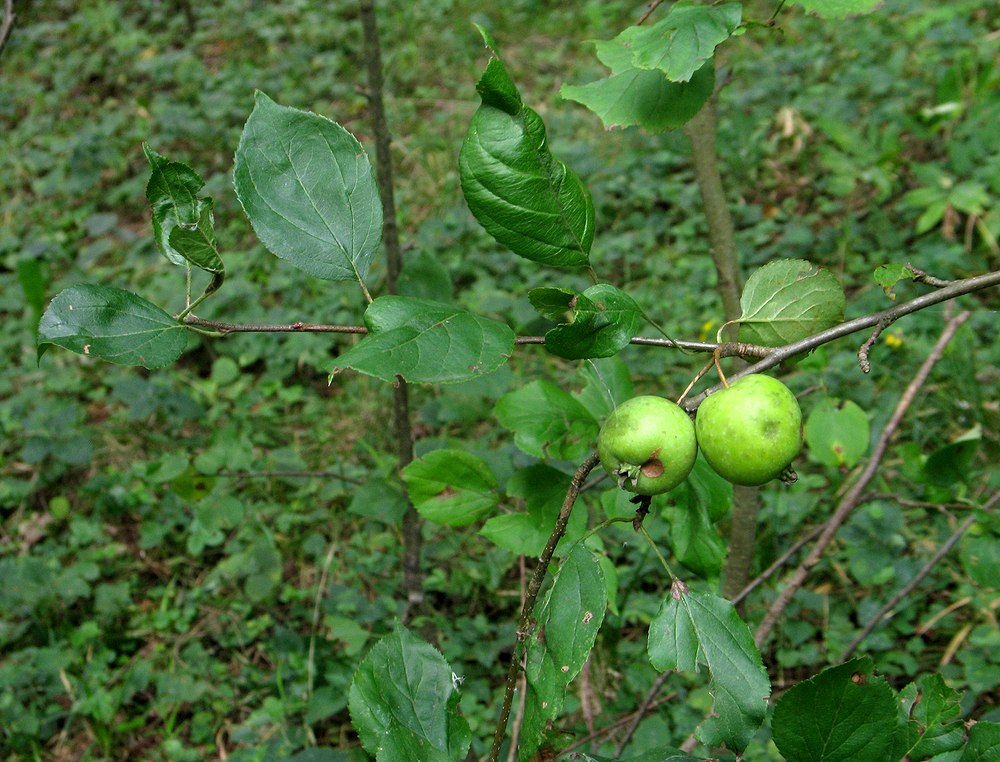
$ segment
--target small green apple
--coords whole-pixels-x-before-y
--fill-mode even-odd
[[[801,410],[793,393],[781,382],[769,376],[753,374],[739,379],[728,387],[707,397],[698,409],[695,423],[698,445],[709,464],[719,475],[735,484],[750,486],[761,485],[777,477],[792,461],[800,451],[802,443]]]
[[[674,402],[657,396],[639,396],[628,400],[616,408],[602,426],[598,439],[598,451],[602,465],[615,478],[623,489],[642,495],[650,496],[671,490],[685,479],[693,467],[698,452],[694,426],[688,414]]]

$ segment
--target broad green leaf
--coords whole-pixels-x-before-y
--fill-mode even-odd
[[[597,284],[579,294],[561,289],[536,289],[529,293],[529,298],[540,313],[550,318],[561,310],[558,326],[548,331],[545,336],[545,347],[551,353],[567,359],[599,358],[612,356],[628,345],[640,326],[642,319],[641,309],[628,294],[608,284]],[[560,296],[565,299],[560,306]]]
[[[789,4],[800,6],[805,10],[824,18],[842,18],[853,15],[860,15],[869,13],[873,11],[885,1],[883,0],[789,0]]]
[[[571,482],[571,475],[545,464],[537,463],[515,472],[508,480],[505,487],[508,495],[524,500],[526,510],[493,517],[486,521],[479,533],[498,545],[519,555],[539,556],[544,548]],[[571,515],[562,543],[572,542],[579,538],[586,529],[586,512],[576,509]]]
[[[467,722],[459,713],[459,695],[451,668],[439,651],[397,623],[395,629],[373,646],[359,667],[350,688],[348,702],[352,723],[366,751],[380,762],[455,762],[465,757],[471,743],[471,733]]]
[[[463,526],[473,523],[495,508],[498,499],[496,478],[485,461],[475,455],[462,451],[445,449],[432,451],[403,468],[402,477],[407,487],[407,494],[420,515],[429,521],[450,526]]]
[[[44,309],[45,295],[47,285],[47,279],[43,270],[41,261],[36,258],[27,258],[18,260],[15,267],[19,284],[25,297],[25,301],[34,315],[34,321],[36,325]]]
[[[697,114],[713,92],[715,84],[714,65],[710,62],[699,68],[687,82],[672,82],[659,70],[644,70],[631,65],[631,52],[612,41],[601,41],[596,44],[598,58],[613,71],[609,77],[584,85],[563,85],[560,92],[563,97],[583,104],[599,117],[606,128],[638,126],[654,134],[681,127]]]
[[[774,261],[756,270],[747,281],[741,298],[740,341],[768,346],[779,346],[797,341],[836,325],[843,320],[846,301],[842,288],[834,275],[803,260],[791,259]]]
[[[891,264],[879,265],[874,271],[873,276],[876,282],[890,299],[895,300],[896,295],[894,289],[895,285],[902,280],[912,280],[914,277],[914,271],[907,265]]]
[[[811,411],[805,423],[805,440],[808,445],[810,457],[827,466],[834,468],[846,467],[851,468],[857,464],[868,449],[870,436],[868,416],[861,407],[852,401],[823,398]]]
[[[513,351],[515,335],[507,325],[466,311],[454,306],[413,297],[383,296],[375,300],[367,309],[363,318],[370,332],[355,346],[336,359],[333,365],[333,375],[348,367],[389,382],[399,376],[413,383],[453,383],[470,380],[495,370],[507,360]]]
[[[948,752],[958,752],[965,743],[965,733],[961,718],[960,695],[949,687],[939,674],[929,674],[905,687],[898,695],[903,709],[900,718],[900,729],[894,737],[894,744],[890,759],[929,759]]]
[[[594,449],[599,428],[598,422],[580,402],[551,382],[539,379],[500,398],[495,407],[498,422],[515,434],[515,444],[524,452],[535,457],[571,460],[578,460]]]
[[[243,130],[235,158],[234,177],[235,191],[258,237],[272,253],[315,277],[330,280],[363,280],[380,243],[383,222],[381,202],[369,160],[361,144],[345,128],[317,114],[278,105],[265,94],[257,90],[255,106]]]
[[[725,543],[712,522],[729,511],[732,500],[732,485],[714,473],[703,458],[699,457],[694,468],[685,481],[670,493],[671,505],[666,512],[669,521],[671,548],[678,561],[695,573],[708,580],[718,580],[726,553]]]
[[[1000,757],[1000,723],[981,721],[974,724],[968,732],[968,742],[960,762],[996,762]]]
[[[225,267],[217,249],[214,230],[213,199],[201,198],[196,195],[204,184],[202,178],[190,167],[180,162],[169,160],[144,143],[143,148],[151,167],[151,174],[145,191],[151,206],[154,238],[165,257],[174,264],[182,265],[186,262],[216,275],[212,290],[216,289],[225,277]]]
[[[578,542],[572,548],[560,567],[548,593],[535,609],[536,629],[528,641],[525,673],[529,690],[525,721],[529,733],[522,739],[518,752],[518,760],[529,760],[542,741],[547,720],[555,718],[561,710],[567,686],[583,667],[593,647],[607,607],[607,590],[598,556]]]
[[[869,657],[859,657],[843,664],[825,669],[818,675],[791,688],[777,703],[772,720],[774,743],[789,762],[855,762],[861,759],[888,762],[898,721],[898,710],[894,693],[885,679],[874,675],[874,665]]]
[[[64,290],[52,300],[41,319],[38,330],[38,353],[40,358],[51,344],[82,354],[97,357],[116,364],[158,368],[170,365],[181,355],[187,345],[188,332],[184,326],[159,307],[131,292],[112,287],[94,284],[78,284]]]
[[[636,68],[660,70],[671,82],[687,82],[704,63],[713,57],[716,47],[730,37],[741,24],[742,6],[737,1],[714,6],[704,5],[675,4],[663,19],[652,25],[630,26],[615,38],[615,42],[630,50],[632,63]]]
[[[473,117],[460,152],[459,165],[462,189],[468,206],[481,225],[501,244],[520,256],[549,266],[576,267],[588,265],[595,225],[593,202],[583,182],[549,150],[544,125],[537,113],[524,105],[488,34],[479,28],[491,58],[477,86],[483,101]]]
[[[747,625],[742,621],[730,602],[718,596],[690,591],[681,582],[675,582],[670,594],[649,626],[648,655],[653,667],[662,671],[670,669],[693,672],[702,664],[708,668],[711,679],[710,689],[715,699],[713,714],[700,728],[698,737],[709,746],[724,745],[734,752],[742,752],[764,720],[770,688],[768,676]]]

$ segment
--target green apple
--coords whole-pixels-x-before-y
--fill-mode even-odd
[[[694,426],[689,415],[674,402],[657,396],[639,396],[628,400],[617,407],[605,421],[598,438],[598,451],[602,465],[615,478],[623,489],[642,495],[650,496],[671,490],[685,479],[693,467],[698,452]]]
[[[761,485],[777,477],[792,461],[800,451],[802,443],[801,411],[794,395],[783,383],[769,376],[753,374],[739,379],[726,388],[707,397],[698,408],[695,424],[698,444],[706,460],[719,475],[735,484],[750,486]]]

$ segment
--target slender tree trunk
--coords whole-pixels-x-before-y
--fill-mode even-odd
[[[733,223],[723,186],[717,158],[716,142],[715,97],[713,96],[701,111],[688,124],[685,130],[691,142],[693,163],[708,225],[710,247],[717,274],[717,290],[722,301],[725,321],[734,320],[740,316],[741,277]],[[759,505],[759,492],[757,488],[735,486],[726,566],[724,572],[723,593],[726,598],[734,598],[749,581],[756,530],[756,517]]]
[[[383,209],[383,238],[387,259],[386,288],[389,294],[396,293],[398,280],[402,267],[402,258],[394,198],[393,172],[390,148],[391,138],[384,110],[382,66],[374,0],[362,0],[360,8],[363,31],[372,127],[376,145],[376,173]],[[423,603],[421,563],[421,520],[414,507],[407,497],[407,509],[402,522],[403,544],[403,581],[407,602],[403,617],[404,622],[411,619]],[[398,376],[393,388],[394,406],[394,423],[398,452],[398,466],[401,471],[414,459],[414,446],[411,426],[408,387],[404,380]]]

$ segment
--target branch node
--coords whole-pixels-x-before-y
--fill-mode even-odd
[[[869,355],[871,350],[878,338],[884,330],[893,321],[880,320],[875,326],[873,332],[869,337],[861,346],[858,351],[858,359],[859,365],[863,373],[869,373],[871,369],[871,365]]]

